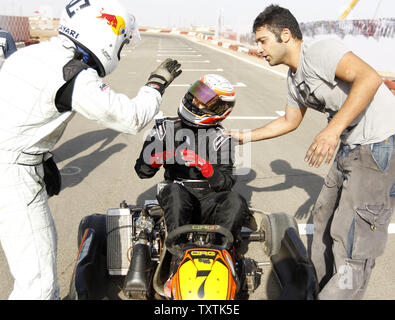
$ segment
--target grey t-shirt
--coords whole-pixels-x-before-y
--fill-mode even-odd
[[[288,87],[288,105],[292,107],[307,107],[312,108],[327,115],[329,121],[343,105],[351,88],[351,84],[335,77],[337,66],[341,58],[349,51],[342,42],[336,39],[328,38],[325,39],[302,43],[301,52],[298,68],[295,73],[289,70],[287,81]],[[343,133],[341,137],[342,142],[349,145],[374,143],[381,141],[395,133],[395,97],[383,83],[379,88],[374,98],[368,106],[350,125]]]

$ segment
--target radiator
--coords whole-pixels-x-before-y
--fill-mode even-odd
[[[117,208],[115,209],[108,209],[106,221],[107,239],[107,267],[110,275],[126,275],[128,271],[130,262],[130,249],[132,245],[133,218],[130,209]]]

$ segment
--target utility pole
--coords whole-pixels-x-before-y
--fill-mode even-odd
[[[376,19],[377,14],[380,6],[382,2],[382,0],[379,0],[374,14],[373,17],[373,19]]]
[[[217,38],[220,38],[222,32],[223,24],[223,8],[221,8],[219,12],[218,21]]]

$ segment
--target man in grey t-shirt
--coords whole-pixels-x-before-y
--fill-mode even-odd
[[[320,288],[318,299],[362,299],[376,258],[383,253],[387,239],[387,230],[393,211],[391,204],[394,200],[395,164],[394,148],[395,120],[395,98],[385,86],[376,71],[346,48],[341,42],[333,39],[327,39],[309,43],[304,42],[298,23],[294,17],[288,10],[272,4],[257,16],[253,28],[258,46],[258,51],[270,65],[284,64],[290,67],[287,79],[288,89],[288,100],[284,116],[248,133],[229,133],[241,143],[268,139],[289,133],[297,128],[303,119],[308,107],[326,114],[329,123],[315,138],[306,154],[305,160],[311,166],[319,167],[324,160],[328,165],[335,158],[313,210],[314,232],[311,255],[316,270]],[[339,145],[339,149],[335,157],[335,151]]]

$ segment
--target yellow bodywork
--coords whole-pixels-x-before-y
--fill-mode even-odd
[[[173,278],[173,296],[178,300],[228,300],[233,299],[236,287],[235,283],[228,261],[232,263],[229,254],[224,250],[222,251],[214,249],[203,249],[191,249],[187,250],[182,261],[179,266],[177,272]]]

